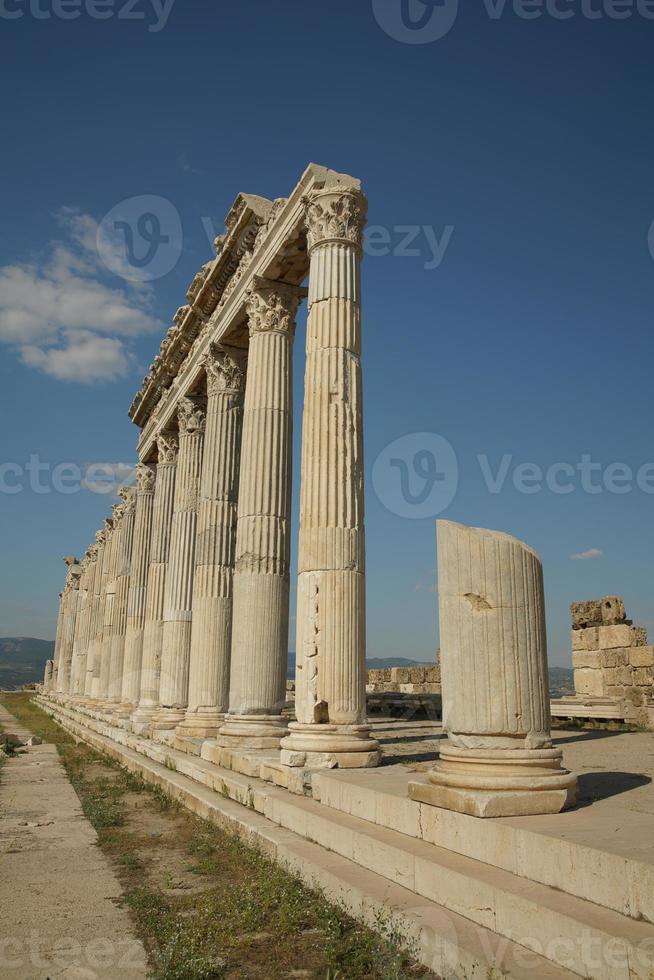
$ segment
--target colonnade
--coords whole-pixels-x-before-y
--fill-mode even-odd
[[[183,360],[178,360],[156,409],[148,417],[148,439],[141,438],[135,486],[120,489],[118,502],[81,561],[66,557],[67,575],[60,603],[54,660],[46,670],[45,692],[157,740],[211,740],[221,747],[281,749],[280,762],[292,766],[329,763],[344,766],[376,765],[380,754],[365,719],[365,562],[363,511],[360,258],[366,203],[357,182],[338,177],[300,197],[263,206],[265,217],[222,294],[212,285],[216,314],[201,306],[211,274],[217,282],[221,256],[188,295],[195,302],[180,311],[187,320],[197,311],[197,339],[183,353],[192,359],[202,344],[198,369],[186,388],[181,384]],[[309,296],[301,460],[296,657],[296,720],[289,725],[285,712],[290,590],[293,408],[292,361],[298,308]],[[291,204],[300,216],[300,238],[292,277],[261,275],[255,271],[258,245],[263,249]],[[227,223],[231,235],[245,237],[242,201]],[[220,334],[220,311],[226,302],[240,328]],[[308,271],[309,290],[300,286]]]

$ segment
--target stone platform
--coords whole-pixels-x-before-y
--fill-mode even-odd
[[[437,753],[441,732],[432,722],[375,722],[373,735],[384,747],[384,765],[373,770],[290,770],[279,765],[279,753],[210,753],[205,745],[165,745],[147,740],[69,707],[39,698],[39,703],[71,732],[163,788],[198,813],[253,840],[365,921],[391,916],[414,946],[421,961],[443,977],[576,977],[650,980],[654,973],[654,740],[647,733],[555,732],[554,743],[565,747],[567,761],[580,775],[579,807],[558,815],[483,820],[409,800],[408,782],[421,779]]]

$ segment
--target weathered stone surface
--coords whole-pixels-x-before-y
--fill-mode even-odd
[[[576,777],[562,768],[562,752],[551,745],[542,569],[537,553],[523,543],[503,533],[438,520],[438,580],[443,698],[443,724],[448,736],[441,749],[439,761],[429,775],[430,786],[410,784],[409,792],[413,799],[480,817],[558,812],[576,799]],[[498,688],[503,691],[503,698],[494,696]]]
[[[573,629],[587,628],[591,626],[610,625],[623,623],[625,619],[624,601],[618,596],[607,596],[601,599],[574,602],[570,605]]]

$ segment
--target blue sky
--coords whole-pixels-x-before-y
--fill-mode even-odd
[[[86,489],[61,494],[44,475],[45,492],[35,492],[23,470],[32,455],[45,464],[133,463],[137,431],[125,413],[194,273],[212,254],[210,241],[239,190],[275,197],[289,193],[310,160],[360,177],[371,204],[364,274],[364,357],[368,556],[368,655],[431,658],[437,642],[434,517],[447,496],[442,517],[511,532],[537,548],[544,561],[551,663],[569,663],[569,602],[608,593],[624,594],[629,615],[654,631],[654,466],[651,414],[652,315],[654,311],[654,263],[647,238],[654,218],[651,106],[653,23],[634,7],[626,19],[615,20],[608,0],[585,0],[597,17],[584,16],[580,2],[558,2],[575,15],[562,21],[546,10],[528,20],[513,5],[465,4],[444,36],[421,44],[396,39],[444,10],[409,0],[414,28],[401,27],[400,0],[245,0],[238,4],[175,0],[166,20],[150,0],[138,0],[128,20],[124,0],[106,4],[102,21],[85,0],[64,20],[55,0],[6,0],[0,6],[4,124],[1,191],[4,232],[0,241],[0,398],[2,402],[2,485],[25,489],[0,493],[0,635],[53,636],[63,554],[83,552],[115,498]],[[170,270],[147,283],[133,282],[109,270],[96,251],[96,223],[122,202],[146,194],[165,199],[180,218],[180,255]],[[297,437],[299,443],[304,312],[296,345]],[[443,475],[422,513],[413,502],[431,479],[433,462]],[[589,482],[577,469],[584,456],[599,466]],[[453,447],[457,473],[435,435]],[[573,491],[552,492],[553,478]],[[548,475],[553,463],[573,468]],[[410,493],[400,491],[403,468]],[[613,465],[628,464],[634,479]]]

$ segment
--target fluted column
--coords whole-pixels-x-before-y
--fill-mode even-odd
[[[159,732],[172,730],[184,718],[188,695],[188,678],[191,632],[193,587],[198,498],[205,425],[205,413],[198,401],[188,397],[182,397],[178,407],[179,450],[172,516],[169,559],[165,585],[160,686],[159,696],[160,708],[153,720],[152,729]]]
[[[134,487],[121,487],[118,492],[124,503],[119,533],[119,540],[115,573],[115,593],[111,639],[111,657],[108,695],[113,711],[120,703],[122,687],[127,617],[127,610],[134,525],[136,492]]]
[[[413,799],[477,816],[489,817],[557,812],[575,800],[577,778],[562,768],[562,752],[551,743],[543,580],[540,558],[530,547],[505,533],[438,521],[438,579],[443,721],[448,739],[441,744],[440,760],[430,774],[430,783],[410,783],[409,793]]]
[[[82,569],[73,556],[67,556],[63,559],[68,568],[68,572],[62,600],[64,607],[62,625],[62,639],[57,680],[57,692],[66,697],[70,692],[71,670],[76,618],[77,617],[79,581]]]
[[[52,688],[53,672],[53,668],[54,664],[53,660],[46,660],[44,670],[43,689],[43,693],[48,694]]]
[[[277,746],[287,727],[281,715],[285,699],[288,641],[292,427],[292,349],[297,308],[306,291],[293,286],[257,278],[247,301],[250,339],[243,419],[234,580],[231,669],[229,711],[218,736],[221,745]]]
[[[134,711],[139,699],[143,636],[145,621],[146,596],[153,514],[155,477],[154,467],[139,463],[135,471],[137,481],[128,595],[125,642],[120,714],[127,717]]]
[[[132,729],[138,733],[146,733],[159,704],[159,698],[165,586],[170,546],[170,538],[178,455],[178,435],[173,432],[163,432],[157,436],[158,459],[156,471],[152,524],[152,538],[147,579],[139,701],[137,708],[131,719]]]
[[[100,593],[102,582],[102,572],[105,547],[106,531],[96,531],[95,540],[95,556],[92,594],[90,598],[88,629],[88,644],[85,673],[83,683],[84,703],[89,704],[92,699],[92,686],[95,669],[97,642],[98,617],[100,601]]]
[[[106,570],[103,569],[104,589],[102,643],[101,648],[98,696],[101,703],[101,708],[106,708],[109,697],[110,687],[112,641],[117,580],[117,567],[120,550],[121,524],[124,511],[124,503],[112,506],[112,525],[107,546],[107,553]]]
[[[103,523],[103,530],[97,533],[103,534],[102,565],[101,570],[96,577],[96,585],[94,590],[97,596],[97,605],[95,617],[95,635],[93,665],[93,675],[91,679],[91,701],[94,705],[102,701],[102,669],[104,649],[104,633],[105,611],[107,599],[107,588],[112,557],[113,518],[106,518]]]
[[[212,345],[205,361],[207,380],[207,413],[196,542],[196,562],[193,593],[188,705],[186,716],[176,732],[181,736],[203,738],[215,735],[228,707],[231,641],[232,591],[235,547],[241,429],[245,380],[245,353]]]
[[[92,545],[88,548],[82,563],[82,574],[80,580],[77,618],[74,643],[71,682],[71,693],[77,701],[84,694],[84,683],[88,650],[88,627],[93,595],[93,584],[95,572],[96,546]]]
[[[290,735],[283,740],[281,762],[295,766],[325,761],[327,755],[332,766],[355,767],[377,765],[379,758],[378,743],[371,738],[366,719],[365,684],[365,575],[360,288],[361,243],[367,203],[359,188],[322,190],[306,202],[310,272],[302,442],[296,655],[296,722],[289,726]]]
[[[64,593],[60,591],[59,596],[58,612],[53,659],[52,672],[49,691],[55,693],[58,689],[57,682],[58,670],[60,662],[61,649],[63,640],[64,603],[63,601]]]

